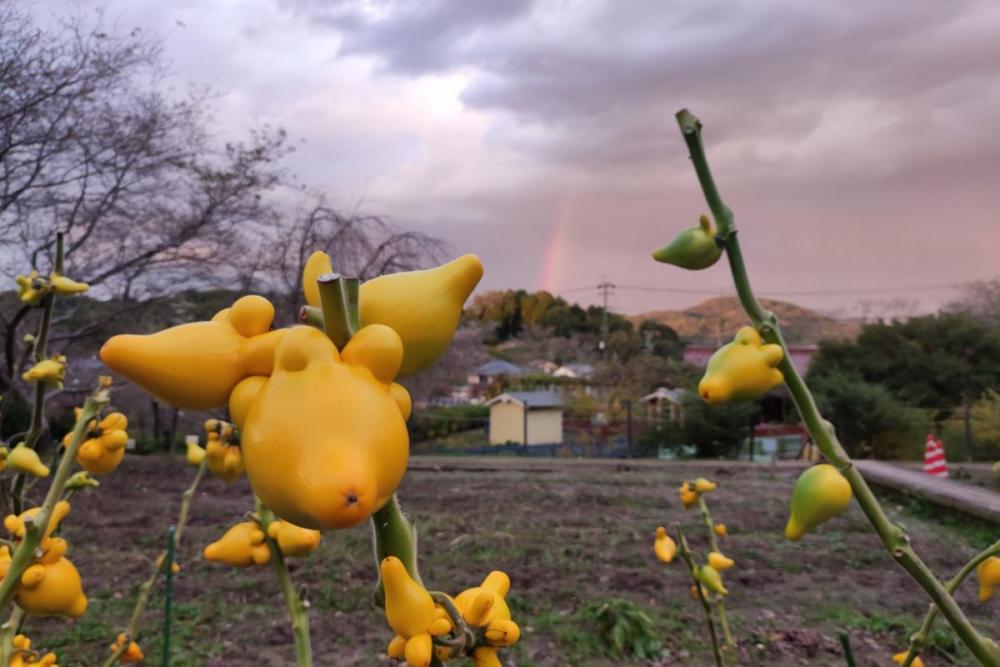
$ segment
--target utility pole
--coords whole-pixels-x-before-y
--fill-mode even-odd
[[[608,312],[609,296],[616,285],[605,278],[597,287],[602,296],[602,321],[601,338],[599,342],[599,348],[603,355],[606,356],[608,332]]]
[[[633,439],[632,424],[632,402],[629,400],[625,400],[624,403],[626,410],[626,454],[627,458],[632,458],[632,443]]]

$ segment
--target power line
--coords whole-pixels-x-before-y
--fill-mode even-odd
[[[936,291],[959,289],[965,286],[964,282],[951,284],[903,286],[894,287],[821,290],[759,290],[760,294],[769,295],[794,296],[822,296],[878,294]],[[708,289],[694,289],[616,284],[611,286],[626,291],[634,291],[685,294],[710,295],[717,295],[734,291],[730,288]],[[603,283],[593,286],[583,286],[557,290],[553,290],[559,293],[567,293],[597,290],[602,291]]]

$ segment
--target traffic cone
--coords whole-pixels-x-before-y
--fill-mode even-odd
[[[948,474],[947,463],[945,457],[943,445],[940,441],[936,440],[933,435],[928,434],[925,446],[925,455],[923,467],[924,472],[929,475],[940,478],[947,478]]]

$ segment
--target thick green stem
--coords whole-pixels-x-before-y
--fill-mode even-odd
[[[16,635],[19,627],[25,615],[24,610],[15,605],[8,620],[0,628],[0,665],[9,665],[13,652],[13,639]]]
[[[713,653],[717,667],[725,667],[717,635],[711,606],[707,599],[702,585],[695,573],[696,567],[693,555],[689,547],[683,532],[680,526],[676,526],[677,542],[679,547],[678,552],[686,564],[699,600],[702,605],[713,649]]]
[[[920,628],[911,638],[907,653],[902,663],[902,667],[909,667],[925,646],[931,630],[939,611],[936,605],[931,604]],[[985,560],[1000,553],[1000,542],[999,540],[975,556],[968,562],[961,569],[946,585],[947,590],[953,594],[968,576]]]
[[[305,305],[300,308],[299,317],[301,323],[307,325],[325,330],[323,312],[321,308]]]
[[[700,510],[705,523],[710,545],[712,551],[722,553],[719,547],[716,535],[714,529],[714,522],[703,495],[699,494],[698,501]],[[735,643],[732,636],[723,599],[719,598],[713,604],[718,611],[720,624],[724,639],[727,652],[731,652],[735,651]]]
[[[858,667],[854,656],[849,634],[845,631],[841,631],[839,634],[839,638],[844,651],[845,661],[848,667]]]
[[[120,656],[124,653],[128,646],[138,635],[142,618],[148,605],[150,596],[160,574],[165,572],[166,564],[166,552],[162,551],[154,562],[152,572],[140,587],[138,596],[131,615],[130,621],[125,633],[125,639],[121,644],[102,665],[102,667],[113,667]],[[203,460],[199,466],[190,485],[182,494],[182,498],[174,533],[174,549],[179,548],[181,538],[188,519],[189,512],[194,496],[207,468],[207,461]]]
[[[776,317],[761,306],[753,293],[738,242],[731,211],[723,202],[712,177],[702,142],[700,121],[686,109],[677,114],[677,119],[708,204],[716,220],[719,239],[726,251],[735,286],[742,306],[755,327],[768,342],[781,345],[785,353],[779,367],[784,376],[786,385],[809,433],[829,461],[840,469],[851,485],[855,498],[888,552],[919,584],[939,608],[962,642],[987,667],[1000,667],[1000,646],[979,634],[942,583],[915,553],[905,532],[889,520],[870,489],[837,439],[832,425],[822,417],[808,388],[791,361]]]
[[[287,605],[292,624],[296,655],[296,667],[312,667],[313,662],[309,632],[309,624],[307,603],[302,600],[294,588],[284,557],[277,543],[268,534],[268,527],[274,520],[273,514],[260,500],[256,498],[256,514],[271,554],[271,562]]]
[[[102,388],[87,398],[76,422],[71,440],[60,461],[40,510],[34,521],[26,521],[26,529],[24,538],[13,553],[8,571],[0,584],[0,610],[6,609],[13,597],[15,586],[32,560],[50,521],[55,504],[61,497],[73,466],[76,454],[86,435],[88,423],[98,415],[100,411],[110,400],[107,390]]]
[[[356,278],[346,278],[334,273],[328,273],[319,277],[318,281],[324,326],[328,335],[340,351],[360,328],[359,303],[360,280]]]
[[[398,498],[394,495],[383,507],[372,515],[371,520],[372,524],[376,572],[379,572],[382,560],[389,556],[394,556],[400,559],[409,574],[419,585],[424,586],[419,573],[417,558],[417,531],[399,507]],[[384,607],[384,591],[380,576],[373,593],[373,602],[380,607]]]

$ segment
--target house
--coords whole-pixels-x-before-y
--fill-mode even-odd
[[[491,444],[497,445],[511,442],[530,445],[559,444],[563,443],[563,401],[558,393],[551,391],[529,391],[525,392],[505,392],[487,402],[490,409],[489,440]]]
[[[467,380],[468,385],[475,387],[485,387],[491,385],[498,379],[502,377],[510,377],[522,375],[525,371],[521,367],[501,359],[493,359],[471,370],[468,375]]]
[[[555,377],[562,377],[576,379],[589,379],[592,375],[594,370],[592,364],[578,363],[562,365],[551,373]]]
[[[671,389],[664,387],[659,387],[652,393],[640,398],[639,402],[647,406],[650,417],[658,420],[662,415],[666,414],[672,423],[679,424],[684,422],[683,405],[683,400],[686,393],[684,389]]]

